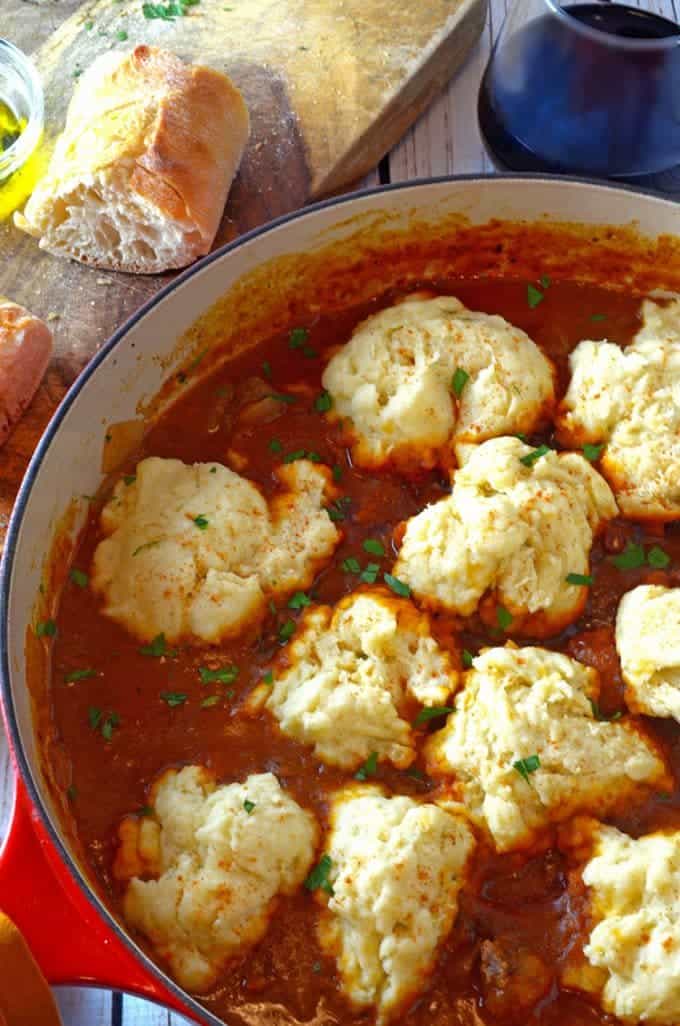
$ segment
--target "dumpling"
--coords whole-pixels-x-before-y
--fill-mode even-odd
[[[588,576],[591,545],[603,522],[617,514],[616,503],[606,482],[581,455],[531,448],[516,438],[492,439],[475,448],[462,468],[454,473],[452,494],[428,507],[407,522],[401,549],[393,573],[410,587],[417,598],[426,605],[465,615],[473,613],[484,596],[490,593],[480,612],[497,627],[497,605],[503,606],[511,630],[543,636],[556,633],[579,616],[588,596],[585,585],[568,580],[569,575]]]
[[[454,448],[459,444],[476,443],[497,435],[533,431],[550,411],[554,397],[554,367],[525,333],[498,316],[468,310],[459,300],[448,295],[425,299],[418,293],[366,319],[355,330],[351,338],[330,361],[323,374],[323,385],[333,398],[332,418],[348,418],[353,460],[359,467],[376,468],[392,463],[404,468],[452,464]]]
[[[622,675],[626,684],[626,702],[633,712],[662,717],[673,717],[680,723],[680,589],[646,585],[637,587],[623,596],[618,608],[616,624],[616,646],[621,662]]]
[[[125,919],[147,937],[182,986],[193,991],[208,991],[230,958],[259,941],[265,933],[279,894],[291,894],[302,884],[311,865],[318,840],[318,827],[311,813],[301,808],[282,788],[271,772],[249,776],[246,781],[218,787],[210,771],[198,765],[165,772],[152,788],[152,816],[125,818],[120,827],[120,844],[114,866],[114,876],[128,882],[123,904]]]
[[[100,516],[105,539],[96,547],[92,573],[92,588],[104,596],[104,612],[144,641],[163,633],[169,642],[185,638],[213,642],[238,635],[245,627],[262,618],[267,598],[309,586],[317,572],[331,556],[341,537],[324,507],[335,494],[329,469],[302,459],[277,471],[282,490],[268,503],[254,484],[218,463],[188,465],[174,459],[148,458],[138,464],[135,477],[120,480]]]
[[[651,787],[662,789],[670,783],[663,757],[638,726],[627,720],[606,723],[596,718],[594,705],[599,697],[598,672],[562,654],[535,647],[520,648],[510,645],[485,650],[475,658],[444,728],[431,736],[425,748],[428,770],[434,776],[450,777],[473,820],[488,830],[499,852],[529,847],[544,829],[583,810],[601,814],[638,795],[645,796]]]

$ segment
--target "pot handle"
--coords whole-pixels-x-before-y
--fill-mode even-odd
[[[23,784],[17,775],[13,809],[8,832],[0,854],[0,910],[5,913],[0,940],[0,1024],[7,1004],[10,1013],[6,1026],[21,1026],[38,1023],[51,1026],[60,1022],[54,1003],[52,1017],[35,1012],[32,1016],[25,1008],[15,1013],[8,994],[19,978],[35,987],[35,1000],[41,1000],[38,991],[42,987],[42,1000],[46,1003],[47,980],[51,984],[86,984],[126,991],[168,1006],[186,1015],[191,1014],[130,952],[91,904],[62,862],[31,803]],[[6,951],[12,953],[18,967],[16,976],[13,969],[6,970]]]

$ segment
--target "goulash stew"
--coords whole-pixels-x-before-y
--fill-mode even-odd
[[[541,278],[534,281],[449,279],[300,324],[255,346],[191,387],[199,366],[187,370],[184,394],[156,424],[106,494],[95,500],[54,620],[36,625],[52,650],[53,773],[63,786],[83,849],[99,886],[130,931],[177,981],[228,1022],[584,1025],[614,1022],[680,1023],[680,531],[680,302]]]

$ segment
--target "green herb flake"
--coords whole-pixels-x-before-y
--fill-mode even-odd
[[[256,804],[246,798],[243,803],[243,807],[247,814],[250,815],[256,807]]]
[[[332,885],[329,879],[329,875],[332,868],[332,860],[329,855],[324,854],[316,865],[311,871],[304,882],[305,888],[310,891],[321,889],[331,896],[334,893]]]
[[[534,309],[542,302],[545,297],[542,291],[532,284],[527,284],[527,302],[530,309]]]
[[[291,330],[288,337],[289,348],[294,349],[300,349],[307,341],[309,334],[308,330],[302,327],[298,327]]]
[[[346,572],[354,574],[359,574],[361,571],[361,566],[358,560],[354,557],[346,557],[342,563],[342,569]]]
[[[88,707],[88,722],[91,729],[96,730],[100,723],[102,716],[102,710],[96,707]]]
[[[269,361],[264,361],[262,364],[262,372],[265,378],[271,381],[272,375],[272,369],[271,365]]]
[[[380,570],[379,565],[375,563],[368,563],[365,569],[360,573],[360,580],[365,583],[372,584],[376,582]]]
[[[201,530],[205,530],[209,524],[209,520],[205,517],[206,516],[202,514],[193,518],[193,523]]]
[[[427,776],[420,770],[414,767],[412,767],[406,770],[406,775],[412,779],[422,783],[428,780]]]
[[[270,686],[273,685],[274,680],[273,673],[270,669],[263,675],[262,680],[264,683]]]
[[[239,674],[239,667],[235,665],[231,665],[212,670],[206,667],[199,667],[198,671],[201,683],[205,685],[211,683],[220,683],[226,685],[233,683],[237,678]]]
[[[111,741],[114,729],[118,727],[120,723],[120,718],[118,714],[111,712],[105,719],[101,725],[101,734],[105,741]]]
[[[295,610],[299,610],[310,605],[312,600],[302,591],[298,591],[288,600],[288,607]]]
[[[546,444],[542,444],[531,452],[520,458],[520,463],[527,467],[532,467],[536,461],[551,451],[550,447]]]
[[[38,622],[35,632],[38,637],[54,637],[57,632],[57,625],[53,619],[50,619]]]
[[[636,569],[645,565],[645,553],[643,547],[637,543],[629,542],[623,552],[613,557],[611,561],[617,569],[622,570]]]
[[[160,698],[170,707],[175,707],[183,705],[187,700],[188,696],[184,693],[164,691],[160,693]]]
[[[83,73],[83,69],[79,67],[75,67],[77,68],[72,72],[72,77],[77,80]],[[106,440],[107,442],[111,440],[111,436],[107,434]]]
[[[459,399],[465,386],[469,379],[469,374],[462,368],[458,367],[453,375],[451,383],[451,390],[456,397]]]
[[[655,795],[656,800],[664,803],[672,801],[673,797],[672,793],[664,792],[660,792]]]
[[[499,628],[504,631],[508,629],[513,622],[513,615],[504,607],[499,605],[497,608],[497,623]]]
[[[647,554],[647,561],[650,567],[657,569],[663,569],[667,567],[671,561],[669,556],[663,549],[658,546],[653,546]]]
[[[96,676],[96,670],[89,668],[84,669],[79,669],[70,671],[65,675],[64,680],[67,683],[77,682],[83,680]]]
[[[316,974],[317,974],[321,973],[322,969],[322,965],[320,961],[315,961],[312,965],[312,972]]]
[[[209,708],[219,704],[222,699],[222,696],[216,694],[210,696],[203,699],[200,704],[201,708]]]
[[[135,557],[142,552],[149,549],[155,547],[160,544],[160,539],[156,539],[145,543],[139,546],[133,551],[132,556]]]
[[[277,438],[272,438],[269,443],[269,447],[270,451],[274,453],[278,453],[282,452],[283,448],[282,442]]]
[[[297,397],[284,393],[270,393],[268,397],[282,403],[289,404],[293,404],[297,401]]]
[[[420,710],[414,722],[414,725],[418,726],[433,719],[448,715],[454,712],[453,707],[447,706],[429,706]]]
[[[551,278],[547,275],[542,275],[539,280],[539,282],[543,289],[547,289],[551,283]]]
[[[364,551],[372,555],[379,557],[383,557],[385,554],[385,549],[381,542],[375,539],[365,539],[362,544]]]
[[[86,31],[91,31],[94,26],[94,22],[90,20],[84,23],[84,27]]]
[[[146,817],[154,815],[154,810],[152,806],[148,805],[144,805],[137,811],[137,815],[141,817]]]
[[[604,713],[596,700],[588,699],[595,719],[601,722],[612,722],[621,718],[623,714],[621,710],[618,710],[611,714]]]
[[[388,573],[383,573],[383,579],[386,585],[396,594],[401,597],[409,597],[411,593],[410,586],[399,579]]]
[[[328,391],[324,390],[319,394],[315,400],[314,405],[315,410],[320,413],[326,413],[332,408],[333,402],[331,395]]]
[[[288,454],[282,459],[285,464],[289,464],[291,463],[305,458],[305,452],[304,448],[299,450],[296,450]]]
[[[339,498],[325,508],[331,521],[336,522],[345,520],[348,512],[348,508],[351,503],[351,498],[348,496],[344,496]]]
[[[296,629],[296,623],[291,618],[283,624],[279,630],[278,637],[281,644],[284,644],[290,640]]]
[[[332,471],[333,481],[337,483],[341,481],[343,474],[343,469],[338,465],[334,465]]]
[[[216,474],[217,470],[217,468],[218,467],[215,466],[211,467],[209,472],[212,474]]]
[[[87,588],[89,581],[88,575],[84,572],[76,568],[72,568],[69,573],[69,578],[76,586],[82,589]]]
[[[123,42],[128,39],[128,35],[127,31],[123,30],[116,31],[116,36],[117,40]]]
[[[572,572],[567,575],[565,579],[568,584],[579,586],[588,586],[592,585],[593,581],[592,575],[576,573]]]
[[[78,795],[77,788],[72,784],[67,788],[66,795],[69,802],[75,801]]]
[[[596,322],[600,322],[606,320],[606,315],[601,313],[596,313],[590,316],[591,321]]]
[[[306,454],[306,457],[310,462],[317,463],[323,462],[321,457],[320,454],[314,451],[308,451]]]
[[[604,448],[604,444],[594,444],[586,443],[582,449],[584,457],[590,462],[594,462],[598,460]]]
[[[142,13],[145,19],[150,20],[155,19],[171,21],[178,17],[182,17],[186,15],[188,7],[195,6],[200,0],[177,0],[177,2],[170,2],[165,4],[159,3],[144,3],[142,6]]]
[[[513,768],[528,784],[530,775],[539,769],[540,765],[539,755],[535,754],[519,760],[513,763]]]
[[[462,653],[462,661],[464,668],[468,669],[472,667],[473,663],[473,657],[472,653],[468,649],[464,649]]]
[[[377,751],[373,751],[355,774],[355,779],[359,781],[364,781],[369,777],[374,775],[377,769],[378,761],[378,755]]]
[[[270,600],[268,604],[268,607],[270,611],[271,615],[276,616],[278,612],[277,607],[274,601]]]
[[[306,345],[302,347],[303,356],[308,359],[315,359],[318,355],[318,353],[312,346]]]
[[[148,645],[140,646],[139,653],[145,656],[156,658],[165,657],[163,656],[171,657],[175,654],[175,650],[168,648],[164,633],[159,633]]]
[[[124,475],[123,480],[126,486],[130,486],[136,482],[136,475]]]

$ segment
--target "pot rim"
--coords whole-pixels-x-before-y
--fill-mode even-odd
[[[43,803],[33,770],[22,744],[10,680],[8,621],[10,584],[24,511],[37,476],[54,437],[85,384],[135,324],[149,313],[171,293],[205,268],[258,237],[285,225],[333,206],[340,206],[373,196],[410,189],[425,192],[431,186],[469,182],[505,183],[538,181],[571,184],[644,196],[668,203],[671,199],[656,191],[631,185],[592,178],[529,172],[496,174],[492,173],[446,175],[386,184],[325,199],[282,215],[239,236],[185,269],[134,312],[106,341],[71,385],[46,427],[29,462],[11,514],[0,564],[0,705],[4,709],[9,743],[21,777],[44,830],[64,867],[79,890],[129,952],[189,1010],[211,1026],[224,1026],[224,1021],[182,988],[139,947],[102,900],[58,834]]]

